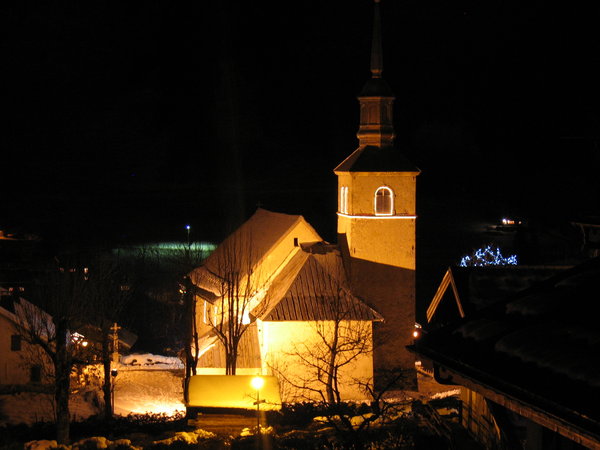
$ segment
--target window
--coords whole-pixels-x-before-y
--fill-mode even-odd
[[[20,351],[21,349],[21,336],[19,335],[12,335],[11,338],[11,351]]]
[[[38,383],[42,381],[41,380],[42,369],[40,365],[34,365],[30,367],[30,382],[34,383]]]
[[[339,211],[342,213],[347,214],[348,212],[348,187],[343,185],[340,189]]]
[[[393,203],[393,193],[391,189],[387,187],[379,187],[375,193],[374,207],[376,215],[393,215],[394,206]]]

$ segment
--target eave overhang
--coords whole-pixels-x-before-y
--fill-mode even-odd
[[[437,379],[444,384],[450,384],[461,385],[510,410],[537,423],[542,426],[560,434],[574,442],[592,449],[600,449],[600,424],[597,419],[584,415],[532,393],[467,364],[445,356],[428,347],[417,344],[406,347],[408,350],[425,359],[428,364],[433,366]]]

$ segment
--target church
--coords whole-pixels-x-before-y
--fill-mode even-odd
[[[373,34],[370,65],[371,76],[358,96],[360,111],[357,148],[333,170],[338,179],[337,244],[326,243],[303,217],[260,209],[220,245],[204,264],[191,272],[195,316],[192,348],[197,358],[197,374],[259,374],[278,376],[284,402],[307,399],[333,401],[365,398],[367,390],[416,389],[415,357],[405,348],[412,343],[415,320],[415,263],[416,181],[419,171],[394,145],[393,109],[394,95],[382,76],[383,70],[379,3],[374,4]]]

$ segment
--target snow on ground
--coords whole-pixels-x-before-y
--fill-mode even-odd
[[[7,424],[32,424],[36,422],[46,422],[54,420],[54,414],[53,395],[28,392],[0,396],[0,426]],[[94,405],[92,399],[93,395],[88,391],[72,396],[70,403],[70,415],[76,420],[81,420],[97,413],[97,409]]]
[[[163,413],[171,415],[177,412],[185,412],[185,407],[183,403],[183,372],[168,370],[142,370],[120,370],[115,380],[114,400],[115,406],[115,413],[123,416],[133,413],[139,414],[146,413]]]
[[[121,363],[117,364],[118,375],[114,378],[114,391],[115,413],[121,415],[151,413],[164,413],[169,415],[186,410],[183,401],[183,364],[179,358],[148,354],[135,354],[122,357]],[[52,394],[20,393],[9,395],[0,395],[0,425],[7,423],[24,423],[29,424],[39,421],[49,421],[54,419]],[[81,391],[71,397],[70,404],[71,414],[77,421],[99,413],[99,404],[96,398],[103,398],[99,387],[97,391]],[[457,391],[437,384],[430,377],[426,377],[419,373],[420,392],[415,394],[419,394],[425,399],[457,394]]]
[[[184,367],[183,363],[179,357],[170,357],[148,353],[145,354],[134,354],[122,356],[120,360],[119,369],[142,368],[150,370],[153,369],[157,370],[172,369],[183,369]]]
[[[117,366],[118,374],[114,381],[114,393],[115,413],[119,415],[151,413],[163,413],[171,415],[177,412],[185,412],[185,407],[183,403],[183,362],[178,358],[151,354],[133,354],[122,357],[120,362]]]
[[[131,413],[165,413],[171,415],[178,411],[184,412],[183,397],[183,366],[179,358],[168,357],[150,354],[138,354],[123,357],[120,364],[115,365],[119,373],[114,380],[115,413],[125,416]],[[53,394],[25,393],[0,395],[0,426],[4,424],[30,424],[40,421],[54,421]],[[103,398],[99,388],[97,392],[81,390],[70,397],[70,415],[76,420],[84,419],[100,412],[97,398]]]

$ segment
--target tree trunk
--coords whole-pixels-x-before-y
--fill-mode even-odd
[[[232,357],[231,353],[229,349],[228,350],[227,348],[225,357],[226,367],[226,375],[234,375],[235,373],[233,369]]]
[[[104,403],[104,417],[107,422],[111,420],[113,416],[113,411],[111,385],[112,381],[111,376],[111,362],[109,334],[110,330],[104,327],[102,331],[102,356],[104,375],[103,391]]]
[[[198,351],[197,347],[195,356],[192,350],[192,343],[198,344],[198,338],[196,328],[196,321],[195,300],[192,291],[193,285],[189,277],[185,277],[183,281],[185,292],[183,295],[186,328],[184,338],[184,349],[186,361],[185,368],[185,379],[188,380],[192,375],[196,375],[197,371],[198,356]]]
[[[238,355],[237,348],[236,349],[232,351],[231,360],[231,375],[236,375],[237,363],[237,359]]]
[[[326,393],[328,402],[332,404],[336,402],[336,397],[335,393],[334,384],[337,380],[336,379],[337,375],[335,366],[336,362],[338,346],[339,332],[339,324],[336,320],[334,327],[334,331],[333,340],[329,356],[329,360],[327,370]]]
[[[56,415],[56,436],[58,444],[68,444],[70,440],[70,423],[69,400],[70,383],[71,361],[68,351],[67,344],[67,338],[68,334],[66,324],[62,321],[55,322],[57,340],[56,341],[56,357],[54,362],[55,374],[55,393]]]

